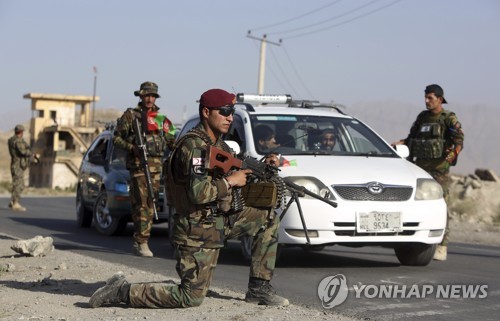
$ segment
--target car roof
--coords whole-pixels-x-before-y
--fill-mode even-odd
[[[298,107],[278,106],[257,106],[259,107],[254,107],[254,111],[246,110],[250,115],[260,115],[273,114],[288,115],[293,114],[295,115],[312,116],[337,117],[342,118],[352,119],[353,117],[339,112],[333,109],[325,107],[317,108],[302,108]],[[237,112],[239,109],[237,107]]]

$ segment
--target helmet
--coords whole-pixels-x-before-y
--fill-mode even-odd
[[[16,125],[14,130],[15,132],[16,133],[21,132],[25,130],[24,126],[20,124],[19,124],[17,125]]]

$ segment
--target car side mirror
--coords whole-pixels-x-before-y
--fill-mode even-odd
[[[241,149],[239,145],[236,141],[234,141],[228,140],[224,142],[235,152],[236,156],[237,155],[241,152]]]
[[[395,146],[396,153],[401,157],[403,158],[407,158],[410,154],[408,146],[401,144]]]

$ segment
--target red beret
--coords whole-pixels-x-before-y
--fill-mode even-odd
[[[230,105],[234,105],[236,101],[236,96],[224,90],[220,89],[210,89],[202,94],[200,98],[200,106],[208,108],[215,108]]]

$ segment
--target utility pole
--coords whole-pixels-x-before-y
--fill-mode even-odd
[[[280,39],[278,43],[267,40],[267,36],[264,34],[261,38],[255,37],[252,35],[250,29],[247,34],[247,37],[255,40],[259,40],[261,42],[260,51],[259,75],[258,78],[258,86],[257,93],[260,94],[264,94],[264,84],[265,72],[266,50],[266,45],[267,43],[279,46],[281,45],[282,40]]]
[[[97,69],[94,65],[93,69],[94,73],[93,93],[93,99],[92,116],[92,126],[95,127],[95,110],[96,92],[97,76],[98,72]]]

